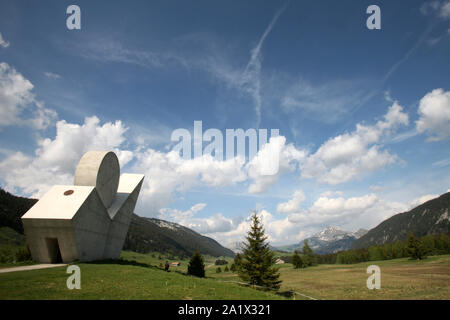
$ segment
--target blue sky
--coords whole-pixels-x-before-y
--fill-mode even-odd
[[[82,154],[90,149],[112,149],[118,154],[124,172],[145,172],[146,180],[136,211],[138,215],[158,217],[183,224],[231,246],[241,240],[248,227],[247,217],[252,209],[260,210],[273,245],[293,243],[329,225],[336,225],[351,231],[373,227],[386,218],[445,192],[450,188],[450,5],[448,1],[412,1],[405,1],[232,1],[71,1],[1,1],[0,8],[0,181],[2,187],[16,194],[39,197],[55,184],[72,184],[75,167]],[[209,158],[181,159],[172,152],[171,132],[178,128],[192,129],[195,120],[202,120],[203,128],[232,129],[280,129],[280,137],[268,143],[280,152],[280,170],[276,176],[265,177],[258,174],[258,162],[216,161]],[[66,8],[75,3],[81,8],[81,30],[68,30]],[[366,8],[375,3],[381,8],[381,30],[368,30]]]

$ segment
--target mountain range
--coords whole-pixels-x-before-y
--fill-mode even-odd
[[[353,243],[362,236],[368,232],[364,229],[360,229],[356,232],[351,232],[343,230],[336,226],[330,226],[308,238],[305,239],[296,244],[278,247],[278,249],[285,251],[292,252],[297,251],[301,252],[305,241],[307,241],[309,246],[312,248],[315,253],[320,254],[324,254],[336,252],[349,249]]]
[[[418,237],[430,234],[450,233],[450,191],[437,198],[428,201],[406,212],[397,214],[387,219],[369,231],[361,229],[356,232],[349,232],[334,226],[327,228],[296,244],[278,247],[271,249],[292,252],[296,250],[301,251],[305,240],[316,253],[321,254],[336,252],[353,248],[361,248],[379,244],[389,243],[406,239],[409,231]],[[197,249],[203,254],[215,256],[234,256],[234,251],[224,247],[214,240],[178,224],[154,218],[146,218],[133,214],[128,233],[124,245],[124,249],[143,253],[150,252],[155,252],[167,253],[182,257],[190,256]],[[0,244],[24,242],[22,223],[20,217],[35,204],[37,200],[12,195],[0,188]],[[236,242],[233,250],[237,252],[242,243]]]
[[[446,233],[450,233],[450,218],[449,214],[450,206],[450,191],[434,199],[428,201],[406,212],[397,214],[385,220],[371,230],[360,229],[356,232],[351,232],[345,231],[337,227],[329,227],[304,240],[296,244],[278,247],[281,250],[292,252],[295,250],[301,251],[305,240],[307,240],[310,247],[318,254],[324,254],[336,252],[349,249],[366,248],[375,245],[388,243],[392,243],[398,240],[405,240],[411,231],[417,238],[425,235]]]
[[[214,256],[225,256],[234,257],[234,252],[222,246],[216,241],[178,224],[154,218],[146,218],[133,214],[124,246],[124,250],[129,250],[142,253],[153,252],[158,252],[177,256],[188,257],[192,255],[195,250],[199,250],[202,254]],[[0,190],[0,244],[6,244],[23,245],[25,240],[21,217],[27,211],[38,201],[38,200],[15,196],[1,189]]]

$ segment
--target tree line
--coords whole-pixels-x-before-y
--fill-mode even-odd
[[[351,249],[335,253],[316,255],[317,263],[322,264],[350,264],[369,261],[386,260],[409,257],[416,259],[422,259],[428,255],[437,255],[450,254],[450,234],[431,235],[427,235],[420,237],[416,237],[411,232],[406,240],[399,240],[393,243],[378,245],[374,245],[367,248]]]

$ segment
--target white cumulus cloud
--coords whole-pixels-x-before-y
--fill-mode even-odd
[[[309,156],[301,166],[301,176],[304,178],[316,178],[320,182],[325,182],[333,185],[345,182],[359,175],[374,171],[396,161],[396,156],[391,154],[387,151],[382,149],[381,139],[391,133],[399,126],[408,124],[408,115],[403,112],[403,108],[395,101],[383,118],[374,125],[370,126],[357,124],[355,131],[337,136],[328,140],[313,154]]]
[[[301,203],[305,200],[305,195],[303,191],[301,190],[296,190],[293,195],[292,199],[291,199],[286,202],[278,204],[276,209],[277,213],[290,213],[299,212],[301,208],[300,207]]]
[[[424,96],[420,101],[418,111],[420,120],[416,121],[416,129],[421,133],[426,132],[429,136],[428,141],[437,141],[446,139],[450,137],[450,91],[445,91],[442,89],[435,89]]]
[[[286,217],[280,219],[268,211],[264,209],[258,213],[264,226],[265,232],[268,238],[268,242],[272,245],[286,244],[290,244],[298,242],[308,234],[312,230],[305,228],[300,228],[297,224],[292,222]],[[253,214],[249,212],[246,218],[233,221],[232,227],[229,231],[223,232],[217,232],[208,234],[208,235],[227,247],[233,247],[236,243],[244,241],[247,234],[250,230],[251,224],[250,216]]]
[[[158,218],[165,220],[169,220],[175,222],[184,226],[192,229],[202,234],[221,233],[230,231],[233,227],[233,220],[225,217],[220,213],[204,218],[198,218],[194,216],[206,207],[206,203],[198,203],[193,206],[189,209],[185,211],[181,211],[176,209],[164,208],[161,209]]]
[[[239,182],[245,181],[247,177],[243,169],[244,160],[238,157],[223,161],[218,161],[209,154],[192,159],[187,160],[182,158],[179,153],[175,151],[163,152],[152,149],[148,149],[136,154],[137,161],[133,169],[137,172],[142,172],[149,178],[145,180],[143,188],[141,192],[145,208],[150,211],[145,215],[151,214],[155,215],[162,208],[166,207],[173,199],[173,194],[177,192],[182,193],[187,191],[196,186],[202,186],[218,187],[234,185]]]
[[[319,197],[309,209],[302,212],[292,214],[288,217],[290,221],[304,225],[309,224],[322,224],[326,223],[330,224],[356,214],[359,214],[371,207],[378,201],[377,195],[372,194],[359,197],[346,198],[342,197],[331,197],[323,196]]]
[[[265,192],[270,186],[276,184],[280,176],[285,173],[295,171],[299,162],[303,161],[307,155],[307,151],[298,149],[292,144],[286,144],[286,138],[283,136],[278,136],[276,137],[271,137],[268,143],[267,143],[259,150],[257,154],[246,166],[251,183],[248,188],[248,192],[254,194]],[[264,174],[268,164],[273,162],[274,154],[276,160],[278,169],[275,174],[267,175]]]
[[[408,205],[398,202],[394,202],[386,200],[372,193],[360,196],[352,197],[347,198],[343,196],[321,196],[314,202],[312,206],[297,213],[290,214],[288,217],[289,221],[296,224],[298,228],[313,228],[317,231],[322,229],[327,226],[336,225],[341,227],[346,230],[356,230],[360,228],[372,228],[382,221],[395,214],[408,210]]]
[[[30,125],[37,129],[44,129],[50,125],[57,115],[55,111],[45,108],[42,102],[37,101],[32,91],[34,86],[31,82],[13,68],[3,61],[0,65],[0,126],[19,125]],[[27,116],[31,113],[31,117]]]
[[[5,183],[7,189],[14,192],[20,188],[24,193],[31,194],[35,197],[41,197],[52,185],[61,184],[72,184],[76,166],[82,155],[89,150],[114,150],[118,156],[121,166],[123,166],[133,158],[133,152],[120,149],[121,144],[125,141],[124,133],[128,130],[120,122],[100,124],[100,120],[95,116],[86,119],[83,125],[68,123],[63,120],[56,122],[56,137],[52,139],[48,138],[38,140],[38,147],[35,151],[35,156],[28,156],[18,152],[9,155],[0,162],[0,177]]]

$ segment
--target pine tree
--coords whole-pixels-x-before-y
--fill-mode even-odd
[[[313,251],[309,246],[307,241],[305,239],[304,244],[302,249],[303,257],[303,261],[305,265],[306,266],[310,266],[316,264],[316,259]]]
[[[235,256],[234,261],[232,265],[232,271],[235,272],[233,271],[238,271],[242,262],[242,255],[239,253],[238,252]]]
[[[295,250],[292,258],[292,262],[294,266],[294,268],[302,268],[304,267],[304,263],[300,255],[299,255],[297,250]]]
[[[205,267],[204,263],[203,258],[198,250],[196,250],[190,260],[188,267],[188,274],[191,275],[199,277],[205,277]]]
[[[252,220],[252,226],[246,237],[246,241],[243,246],[242,260],[237,270],[239,275],[242,280],[252,285],[256,285],[276,289],[280,288],[281,280],[278,279],[280,275],[277,268],[274,267],[276,260],[274,253],[270,250],[269,245],[266,241],[268,239],[264,234],[263,226],[255,211],[251,218]]]
[[[407,249],[410,255],[413,259],[417,259],[420,260],[424,258],[425,251],[421,240],[417,238],[412,234],[414,233],[409,233],[407,244]]]
[[[228,266],[226,266],[224,270],[224,272],[228,272],[229,270]]]
[[[221,267],[217,267],[216,272],[217,273],[221,273],[222,272]]]

